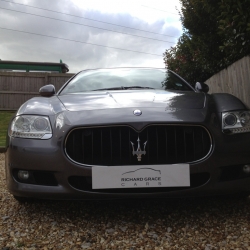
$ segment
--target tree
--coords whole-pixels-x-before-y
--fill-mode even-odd
[[[164,53],[164,61],[167,67],[172,70],[183,76],[193,85],[196,81],[205,81],[211,76],[240,58],[249,53],[247,43],[249,36],[250,25],[246,24],[250,14],[250,7],[249,0],[243,0],[240,10],[237,4],[232,5],[232,2],[236,3],[240,0],[180,0],[182,4],[181,13],[180,12],[183,29],[183,34],[179,39],[176,46],[171,48]],[[232,13],[241,11],[244,16],[244,24],[240,22],[240,16],[231,16]],[[238,31],[236,40],[233,34],[234,30],[236,26]],[[241,46],[234,47],[237,41],[237,45],[241,45],[238,40],[242,40]],[[246,45],[243,50],[241,50],[243,41]],[[242,39],[242,33],[244,33],[244,41]]]
[[[220,34],[223,39],[223,43],[220,45],[220,49],[226,53],[227,57],[227,64],[230,64],[243,57],[250,54],[250,48],[249,44],[250,40],[250,0],[242,0],[238,1],[232,0],[221,0],[219,6],[221,14],[219,17],[219,21],[218,34]]]
[[[185,33],[180,37],[180,38],[176,46],[167,51],[164,55],[164,61],[168,68],[172,70],[178,74],[186,77],[184,78],[192,84],[193,84],[199,79],[201,81],[207,77],[208,75],[200,63],[200,54],[201,52],[199,46],[195,46],[195,45],[191,38]]]

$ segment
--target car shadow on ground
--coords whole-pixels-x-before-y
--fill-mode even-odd
[[[135,200],[131,199],[125,200],[102,200],[94,201],[90,200],[82,201],[63,201],[41,200],[35,200],[28,203],[26,202],[19,205],[31,216],[42,211],[46,214],[46,213],[72,220],[87,218],[89,221],[94,220],[101,220],[106,218],[110,221],[114,221],[117,219],[123,219],[134,223],[139,222],[146,222],[150,220],[155,221],[164,218],[180,219],[181,217],[187,219],[192,217],[201,218],[216,218],[216,220],[227,215],[229,217],[246,216],[250,216],[249,208],[250,202],[250,198],[243,196],[221,196],[217,197],[182,198],[178,199],[147,199]]]

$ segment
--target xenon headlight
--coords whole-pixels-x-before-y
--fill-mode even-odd
[[[24,138],[41,139],[48,139],[52,137],[52,131],[50,123],[48,117],[42,116],[26,115],[23,115],[15,117],[11,124],[11,127],[9,132],[9,136],[16,137]]]
[[[231,112],[226,112],[222,113],[222,129],[228,131],[232,133],[243,133],[250,132],[250,111],[233,111]]]

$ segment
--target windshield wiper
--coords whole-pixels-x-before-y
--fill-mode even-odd
[[[105,88],[99,89],[92,90],[92,91],[96,91],[107,90],[121,90],[125,89],[125,88],[121,86],[121,87]]]
[[[151,87],[135,86],[130,86],[128,87],[124,87],[124,89],[131,89],[135,88],[142,89],[155,89]]]
[[[122,90],[133,89],[137,89],[135,88],[140,89],[155,89],[150,87],[136,86],[130,86],[126,87],[122,86],[120,87],[106,88],[91,90],[94,91],[109,90]]]

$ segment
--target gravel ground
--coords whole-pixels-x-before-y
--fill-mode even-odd
[[[156,250],[165,249],[201,249],[205,250],[216,249],[250,249],[250,223],[250,202],[248,198],[226,197],[221,198],[215,197],[209,198],[168,200],[164,201],[158,200],[116,201],[38,201],[30,203],[19,204],[8,192],[5,187],[4,154],[0,154],[0,250],[27,249],[121,249],[135,250],[140,249]]]

